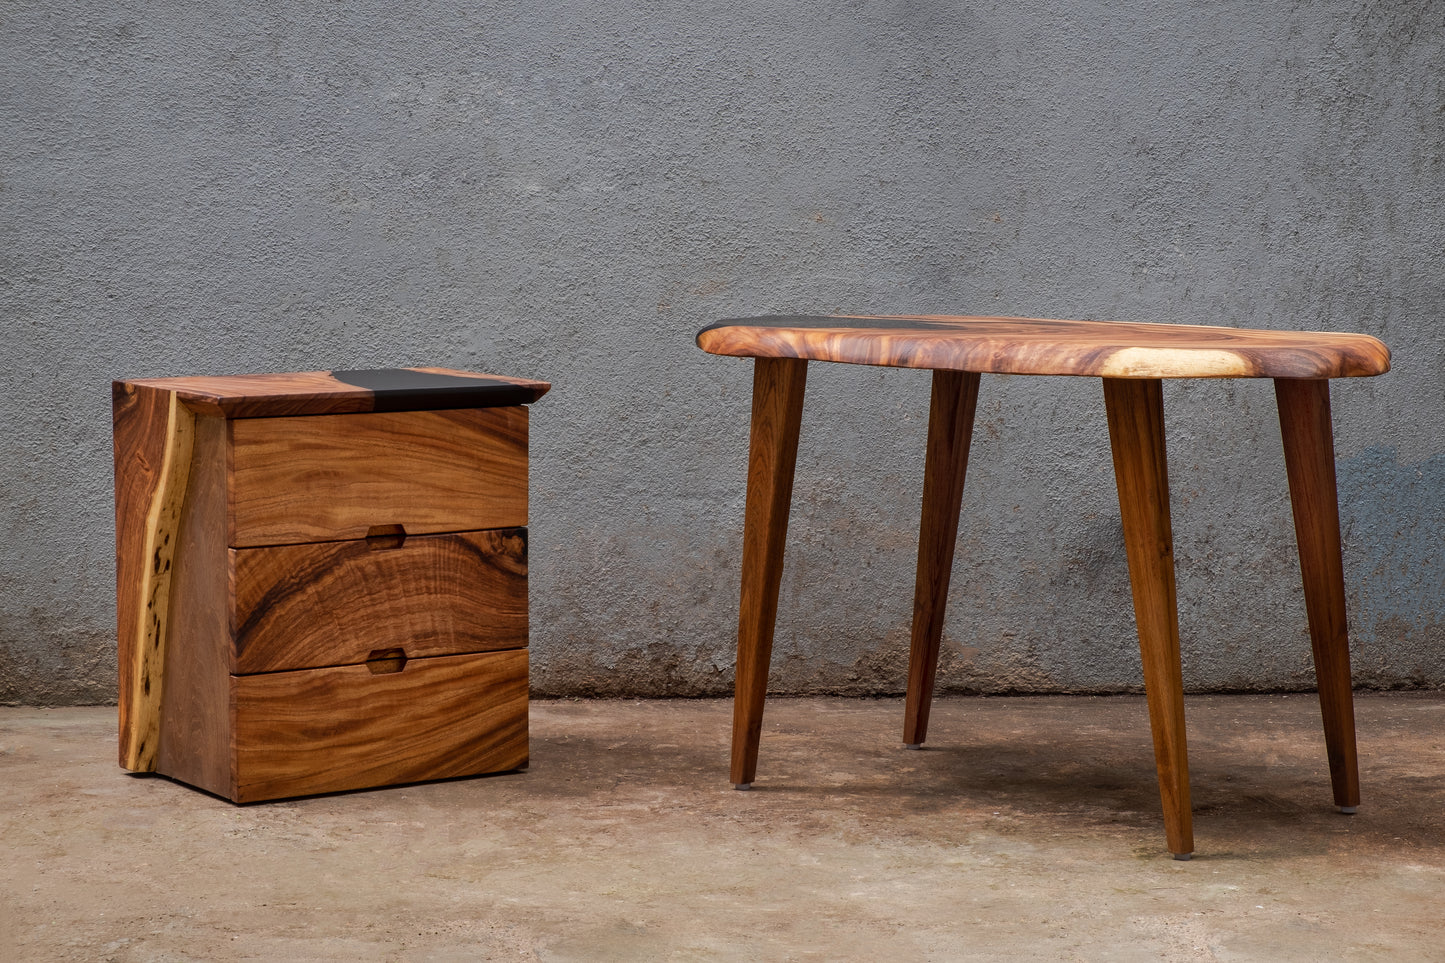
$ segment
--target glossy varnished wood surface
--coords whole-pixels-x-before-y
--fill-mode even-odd
[[[1161,379],[1188,377],[1270,377],[1275,379],[1335,802],[1351,812],[1359,797],[1338,517],[1329,411],[1328,378],[1377,375],[1389,369],[1389,352],[1380,341],[1364,335],[1038,319],[946,317],[773,317],[726,320],[699,332],[697,344],[711,353],[756,358],[738,645],[731,777],[742,788],[755,777],[807,362],[812,360],[933,369],[934,376],[904,738],[912,746],[925,738],[979,373],[1101,376],[1103,385],[1168,847],[1180,859],[1193,853],[1193,836]]]
[[[780,585],[806,380],[806,361],[759,358],[755,365],[743,546],[731,767],[731,780],[738,788],[750,785],[755,776]]]
[[[230,495],[230,545],[240,547],[363,538],[376,528],[399,525],[409,534],[521,527],[527,524],[528,408],[516,407],[248,419],[229,421],[232,440],[232,469]]]
[[[227,458],[226,421],[218,416],[197,416],[191,469],[182,516],[173,576],[170,640],[166,649],[161,715],[162,729],[156,771],[218,794],[228,794],[230,787],[231,704],[229,678],[232,646],[227,613],[229,598],[224,518]]]
[[[1104,379],[1104,395],[1141,656],[1168,847],[1176,857],[1187,858],[1194,850],[1175,579],[1161,382],[1157,380]]]
[[[904,732],[904,745],[919,746],[925,741],[938,660],[959,520],[959,514],[981,376],[974,372],[935,371],[933,376],[916,576]]]
[[[439,368],[419,368],[343,370],[294,373],[135,379],[122,383],[171,391],[188,407],[197,412],[239,418],[520,405],[534,402],[551,388],[548,382]]]
[[[1276,393],[1291,501],[1334,799],[1337,806],[1350,810],[1359,805],[1360,795],[1346,613],[1344,578],[1328,381],[1277,380]]]
[[[528,764],[526,649],[411,660],[398,672],[373,673],[367,666],[345,666],[234,677],[235,731],[235,784],[231,799],[245,802],[517,769]]]
[[[946,316],[851,317],[773,316],[724,320],[698,333],[697,345],[716,355],[783,358],[917,368],[1039,375],[1084,375],[1117,378],[1241,377],[1324,378],[1376,375],[1389,369],[1389,352],[1383,343],[1367,335],[1122,322]]]
[[[546,384],[440,370],[389,369],[227,379],[182,379],[113,385],[122,766],[172,777],[239,802],[516,768],[526,764],[527,618],[527,402],[546,391]]]
[[[375,650],[402,649],[408,658],[526,647],[528,640],[526,532],[522,528],[407,538],[392,548],[382,538],[230,550],[234,604],[235,672],[243,674],[365,662]]]
[[[154,771],[159,746],[165,659],[171,627],[172,577],[194,445],[195,416],[169,392],[118,383],[113,388],[113,427],[115,478],[120,765],[134,771]]]

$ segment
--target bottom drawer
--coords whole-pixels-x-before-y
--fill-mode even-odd
[[[375,673],[365,664],[232,677],[234,723],[233,800],[246,802],[518,769],[528,764],[528,657],[525,649],[409,660],[400,671]]]

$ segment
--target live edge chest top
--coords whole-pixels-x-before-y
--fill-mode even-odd
[[[121,766],[134,771],[155,771],[239,802],[517,769],[527,765],[527,536],[528,405],[549,390],[548,383],[441,369],[378,370],[119,381],[113,385],[116,502]]]
[[[697,344],[710,353],[756,358],[742,568],[731,780],[739,788],[748,788],[755,776],[808,360],[934,369],[903,740],[912,749],[925,739],[980,373],[1101,376],[1118,490],[1168,847],[1178,859],[1193,853],[1183,698],[1160,379],[1192,377],[1265,377],[1274,379],[1335,804],[1348,813],[1358,805],[1359,793],[1328,383],[1331,378],[1376,375],[1389,369],[1389,352],[1381,342],[1365,335],[1037,319],[913,316],[905,317],[759,317],[723,321],[698,333]]]

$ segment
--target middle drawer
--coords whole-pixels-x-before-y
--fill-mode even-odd
[[[527,647],[528,638],[526,529],[512,529],[407,537],[397,546],[394,539],[369,539],[229,550],[232,605],[230,631],[234,641],[232,673],[245,674],[360,663],[382,650],[401,649],[407,658]]]

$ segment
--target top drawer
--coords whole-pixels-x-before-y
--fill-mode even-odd
[[[229,421],[228,542],[233,548],[363,538],[371,531],[400,525],[408,535],[525,526],[527,522],[528,408],[512,407],[240,419]]]

